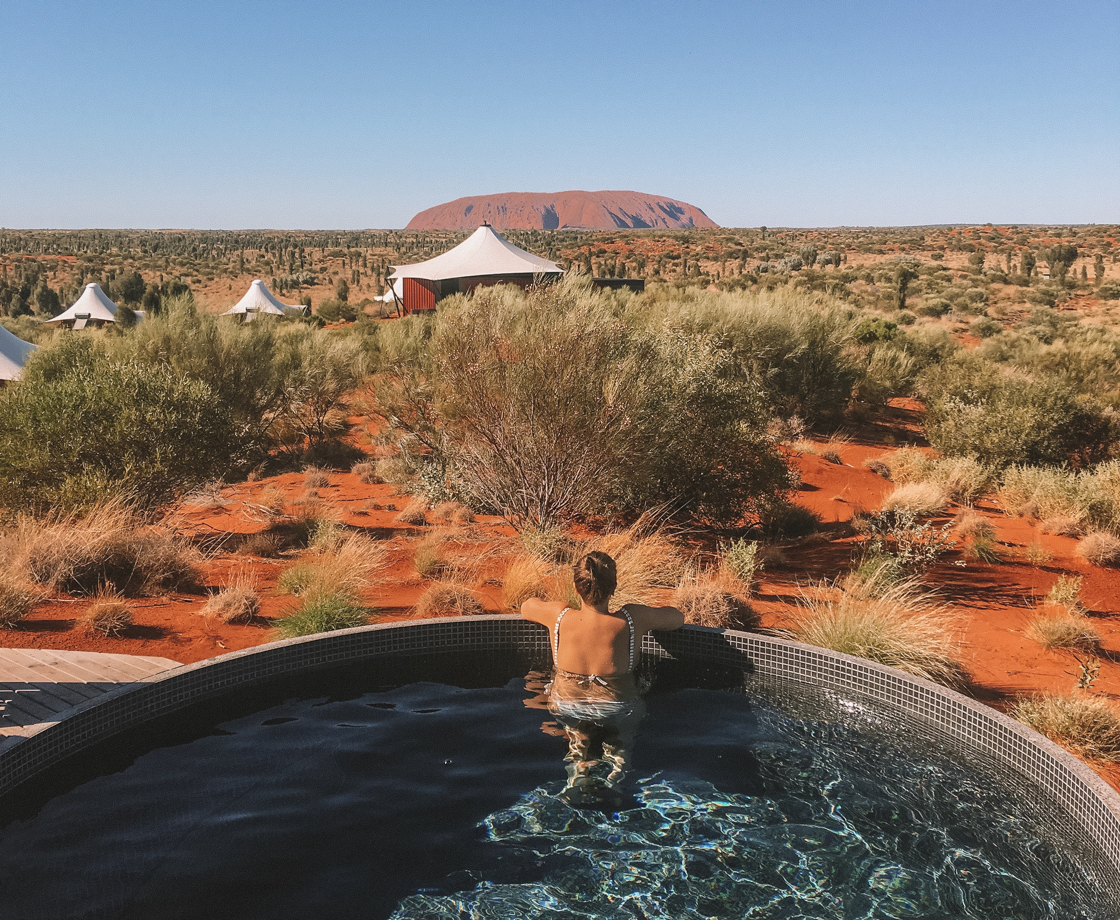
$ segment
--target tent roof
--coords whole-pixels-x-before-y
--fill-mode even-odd
[[[114,322],[118,307],[103,291],[97,283],[89,283],[85,287],[78,299],[71,307],[59,315],[47,321],[49,323],[56,323],[68,320],[78,320],[80,314],[88,314],[87,320],[94,321]]]
[[[281,303],[269,290],[262,280],[257,279],[252,281],[248,291],[234,306],[222,315],[244,314],[251,312],[278,315],[284,315],[284,308],[300,309],[302,308]]]
[[[37,346],[27,342],[14,335],[5,328],[0,325],[0,380],[18,380],[22,373],[23,366]]]
[[[558,273],[563,271],[556,263],[534,255],[513,245],[488,225],[484,224],[462,243],[447,252],[426,261],[409,265],[395,266],[392,278],[417,278],[427,280],[439,280],[477,276]]]

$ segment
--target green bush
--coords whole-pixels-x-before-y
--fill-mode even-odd
[[[86,507],[114,494],[127,494],[139,507],[150,508],[224,474],[237,446],[231,417],[209,386],[165,368],[154,368],[139,362],[119,363],[94,353],[89,344],[75,338],[54,349],[38,353],[28,364],[23,382],[0,394],[0,502],[11,507],[36,509]]]
[[[986,466],[999,469],[1015,463],[1038,464],[1072,463],[1081,467],[1106,459],[1117,436],[1114,420],[1100,406],[1054,378],[1032,376],[991,366],[974,355],[966,355],[926,370],[919,385],[928,405],[924,428],[931,444],[946,455],[972,457]]]
[[[277,621],[277,630],[282,638],[290,638],[367,625],[369,618],[369,610],[356,604],[346,594],[321,594],[309,598],[293,613]]]

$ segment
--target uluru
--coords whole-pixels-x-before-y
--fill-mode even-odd
[[[407,230],[469,230],[487,223],[497,229],[674,229],[713,228],[719,226],[698,207],[675,199],[632,191],[591,191],[573,190],[553,193],[506,193],[466,197],[429,208],[415,215],[406,226]]]

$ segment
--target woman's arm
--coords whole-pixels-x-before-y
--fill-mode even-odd
[[[520,610],[522,618],[545,626],[550,629],[556,621],[563,607],[560,603],[547,601],[536,598],[530,598],[523,603]]]
[[[640,619],[641,628],[645,631],[669,631],[681,628],[684,624],[684,615],[679,609],[671,606],[657,607],[631,604],[626,607]]]

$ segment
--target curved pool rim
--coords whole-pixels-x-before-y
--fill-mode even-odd
[[[642,651],[648,655],[731,665],[773,679],[808,683],[867,696],[903,710],[1037,785],[1068,817],[1090,850],[1101,854],[1120,878],[1120,795],[1082,761],[1028,727],[975,700],[937,684],[876,663],[777,637],[747,632],[687,626],[681,631],[646,636]],[[0,751],[0,796],[69,756],[121,732],[205,700],[280,677],[356,662],[460,652],[513,652],[548,658],[551,652],[546,629],[514,615],[430,619],[369,626],[270,643],[166,671],[135,684],[128,684],[79,706]]]

